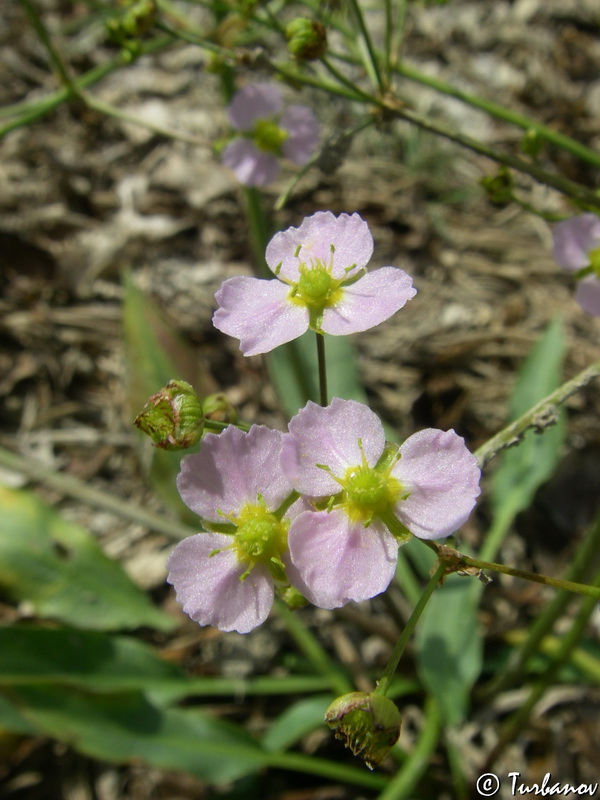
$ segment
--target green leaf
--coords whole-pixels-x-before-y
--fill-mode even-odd
[[[12,601],[25,602],[36,616],[56,619],[75,626],[99,630],[110,630],[148,626],[169,631],[175,624],[174,620],[153,606],[145,593],[135,586],[120,565],[107,557],[88,532],[76,524],[66,521],[32,493],[0,487],[0,508],[2,512],[2,524],[0,528],[0,588]]]
[[[212,718],[196,710],[162,709],[154,705],[139,692],[127,692],[104,694],[89,694],[75,687],[53,686],[14,686],[2,691],[5,698],[39,733],[69,744],[79,751],[94,758],[115,763],[133,763],[141,760],[161,769],[184,770],[208,782],[221,783],[234,780],[257,770],[263,764],[264,753],[255,741],[238,726]]]
[[[123,314],[124,338],[127,366],[127,379],[130,411],[132,421],[141,410],[149,397],[155,394],[172,379],[182,379],[191,384],[201,397],[209,393],[208,387],[203,385],[197,366],[197,359],[192,349],[169,325],[150,298],[134,286],[130,272],[125,272],[123,277],[124,293]],[[154,448],[147,439],[144,443],[152,455],[151,479],[154,487],[164,503],[177,512],[181,519],[197,523],[197,519],[184,504],[177,491],[175,480],[178,473],[182,454]]]
[[[566,431],[565,417],[561,410],[557,414],[557,422],[540,433],[529,430],[521,443],[501,453],[501,463],[492,476],[492,501],[497,513],[500,509],[507,514],[509,509],[514,516],[529,505],[537,489],[552,474],[559,458]],[[561,320],[555,320],[548,327],[539,343],[535,347],[521,368],[509,406],[511,421],[523,415],[540,400],[552,392],[561,383],[562,365],[565,347]]]
[[[434,592],[419,622],[415,638],[418,672],[427,689],[437,699],[447,724],[457,725],[464,720],[469,704],[470,691],[481,671],[483,654],[482,639],[476,615],[476,610],[480,586],[471,579],[450,574],[442,586]]]
[[[60,683],[95,691],[119,691],[131,689],[158,689],[186,683],[186,679],[179,669],[158,657],[149,646],[133,638],[121,636],[110,636],[104,633],[61,628],[47,628],[25,625],[16,625],[0,629],[0,684],[11,685]]]
[[[271,725],[263,737],[262,744],[267,751],[274,752],[283,752],[294,744],[307,734],[319,727],[324,726],[324,713],[334,698],[333,695],[318,695],[298,701],[285,710]]]

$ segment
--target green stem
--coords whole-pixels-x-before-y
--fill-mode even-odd
[[[16,103],[6,107],[0,110],[0,118],[16,117],[0,128],[0,139],[13,130],[27,125],[51,112],[61,104],[73,96],[73,91],[70,87],[66,86],[40,99]],[[99,66],[89,71],[73,82],[76,92],[95,84],[113,71],[126,66],[121,59],[117,58]],[[142,54],[148,54],[164,48],[173,42],[172,37],[161,36],[143,46]]]
[[[533,406],[530,410],[504,428],[490,439],[475,452],[481,468],[499,452],[507,447],[515,445],[529,428],[540,430],[554,422],[556,418],[555,407],[563,402],[594,379],[600,376],[600,360],[588,367]]]
[[[332,661],[317,639],[301,622],[295,613],[288,608],[283,601],[276,598],[275,603],[277,611],[284,622],[290,634],[305,655],[320,674],[328,678],[332,691],[339,696],[351,692],[353,688],[351,683],[339,665]]]
[[[529,660],[538,650],[542,641],[552,630],[556,621],[564,612],[572,597],[571,593],[563,590],[556,593],[550,602],[533,622],[525,640],[521,644],[521,648],[513,650],[509,662],[504,670],[492,679],[483,692],[483,697],[489,699],[509,687],[522,682],[524,671]],[[579,580],[585,576],[600,547],[600,515],[589,533],[585,535],[567,572],[567,580]]]
[[[171,539],[179,540],[190,536],[195,530],[174,520],[164,518],[156,514],[106,492],[93,488],[86,483],[73,477],[59,473],[32,460],[0,447],[0,466],[21,474],[52,488],[67,496],[72,497],[92,506],[97,507],[161,533]]]
[[[325,347],[324,334],[316,333],[317,356],[318,362],[319,392],[321,406],[327,406],[328,402],[327,380],[326,361]]]
[[[482,771],[489,769],[511,741],[523,730],[535,706],[544,694],[548,687],[554,684],[561,668],[569,662],[572,653],[586,630],[589,620],[597,605],[597,598],[587,597],[582,599],[580,608],[574,620],[562,638],[552,662],[532,689],[526,701],[509,719],[501,729],[499,740],[486,760],[486,764]],[[596,577],[595,584],[600,590],[600,573]]]
[[[441,579],[446,571],[446,567],[444,563],[440,562],[434,574],[430,579],[403,630],[396,644],[384,671],[382,678],[378,683],[375,692],[385,695],[391,682],[407,644],[426,605]]]
[[[427,700],[425,707],[424,725],[417,742],[410,755],[382,793],[378,796],[377,800],[402,800],[414,794],[415,787],[429,766],[430,759],[436,749],[442,730],[442,716],[436,700],[431,695]]]
[[[348,78],[335,67],[327,57],[323,56],[320,61],[330,74],[342,85],[346,87],[353,93],[351,99],[364,102],[369,104],[373,102],[373,97],[369,94],[358,87]],[[313,84],[315,88],[319,88],[318,85]]]
[[[70,94],[76,95],[78,92],[78,87],[74,83],[62,58],[58,50],[55,48],[50,36],[41,18],[34,7],[29,0],[20,0],[28,18],[39,39],[47,51],[51,64],[61,81],[68,90]]]
[[[378,57],[373,44],[370,33],[366,25],[360,4],[357,0],[348,0],[354,18],[363,43],[366,50],[367,57],[364,61],[364,66],[372,81],[379,89],[382,93],[387,89],[381,73],[379,65]]]
[[[404,120],[422,129],[426,130],[474,152],[485,156],[491,160],[530,176],[540,183],[546,185],[584,205],[600,209],[600,198],[595,191],[543,169],[537,165],[522,158],[501,152],[470,137],[453,131],[441,124],[424,117],[408,108],[401,105],[394,98],[379,102],[377,98],[373,98],[372,102],[381,106],[391,115]]]
[[[351,766],[347,764],[318,758],[313,755],[307,755],[299,753],[286,752],[284,753],[267,753],[258,757],[258,764],[262,766],[277,769],[284,769],[330,779],[339,784],[350,784],[376,790],[383,790],[388,784],[389,780],[381,775],[368,772],[367,770]]]
[[[394,67],[397,74],[432,88],[441,93],[459,100],[468,105],[482,110],[490,116],[504,121],[526,130],[531,130],[547,141],[580,158],[593,166],[600,167],[600,154],[566,135],[552,129],[534,119],[481,97],[467,93],[437,78],[424,74],[414,67],[402,62]]]
[[[568,580],[553,578],[549,576],[520,569],[489,561],[468,556],[454,549],[444,545],[440,545],[432,541],[423,541],[428,546],[434,550],[441,562],[445,564],[447,573],[464,571],[469,568],[496,572],[509,575],[518,578],[595,598],[600,600],[600,589],[595,587]]]

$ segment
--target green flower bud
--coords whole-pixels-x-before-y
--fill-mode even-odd
[[[148,33],[155,24],[158,11],[155,0],[119,0],[117,5],[121,8],[106,20],[106,28],[112,40],[128,48],[132,45],[132,41]]]
[[[288,41],[288,48],[291,54],[298,60],[316,60],[322,57],[325,53],[327,49],[327,35],[325,26],[320,22],[304,18],[295,18],[286,27],[285,34]]]
[[[356,756],[360,756],[371,770],[382,762],[398,739],[401,726],[401,715],[395,704],[381,693],[353,692],[338,698],[330,705],[325,714],[325,721],[334,732],[336,737],[341,740]]]
[[[204,414],[205,418],[215,421],[234,424],[238,422],[238,417],[237,410],[223,393],[218,393],[204,397],[203,404]]]
[[[173,450],[189,448],[199,441],[203,431],[205,417],[201,402],[192,387],[186,382],[172,380],[156,394],[150,397],[141,412],[134,421],[135,425],[152,439],[154,445],[162,449]]]
[[[497,172],[494,176],[485,176],[480,182],[487,193],[489,199],[492,204],[503,207],[512,202],[514,198],[514,179],[512,173],[505,166],[500,166]]]

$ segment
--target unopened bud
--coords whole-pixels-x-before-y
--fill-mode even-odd
[[[496,174],[492,176],[486,176],[479,181],[488,194],[488,198],[492,204],[503,207],[511,203],[514,198],[514,179],[512,173],[505,166],[500,166]]]
[[[341,740],[356,756],[360,756],[371,770],[382,762],[398,739],[401,726],[401,715],[394,702],[380,693],[352,692],[338,698],[330,705],[325,714],[325,721],[334,732],[336,737]]]
[[[288,49],[295,59],[308,61],[320,59],[325,53],[327,49],[327,35],[325,26],[321,23],[317,21],[304,18],[295,18],[286,27],[285,34],[288,41]]]
[[[205,397],[203,403],[204,414],[205,418],[219,422],[234,424],[238,422],[238,416],[236,408],[234,406],[223,393],[217,393]]]
[[[118,43],[125,46],[131,44],[131,40],[136,39],[148,33],[155,24],[158,10],[155,0],[121,0],[117,3],[119,10],[107,19],[106,26],[111,38]]]
[[[189,448],[199,441],[203,432],[205,416],[201,402],[190,384],[173,380],[156,394],[150,397],[141,412],[134,421],[135,425],[152,439],[153,445],[162,449],[173,450]]]

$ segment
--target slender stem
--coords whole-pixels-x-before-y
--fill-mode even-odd
[[[555,587],[564,590],[600,599],[600,588],[591,586],[568,580],[553,578],[549,576],[478,559],[463,555],[461,555],[460,560],[461,566],[471,567],[501,573],[533,582]]]
[[[47,29],[40,16],[35,9],[30,0],[19,0],[24,9],[39,39],[47,51],[50,61],[54,69],[64,86],[68,88],[71,94],[78,94],[78,86],[73,82],[66,65],[57,49],[53,43]]]
[[[290,611],[283,601],[276,598],[275,603],[278,612],[285,624],[290,634],[317,671],[328,678],[332,690],[338,695],[342,695],[352,691],[352,684],[338,664],[332,661],[315,636],[303,625],[294,612]]]
[[[600,198],[593,190],[543,169],[535,164],[520,157],[501,152],[472,138],[454,131],[415,112],[393,99],[378,102],[377,98],[373,98],[372,102],[382,106],[392,115],[405,120],[416,126],[455,143],[467,149],[485,156],[491,160],[530,176],[540,183],[552,187],[557,191],[587,206],[600,209]]]
[[[382,677],[378,683],[375,692],[385,695],[387,691],[407,644],[426,605],[444,574],[446,570],[446,565],[442,562],[440,562],[434,574],[430,579],[403,630],[397,642],[391,655]]]
[[[377,800],[402,800],[410,796],[414,796],[415,787],[429,765],[429,760],[435,750],[442,731],[442,715],[438,704],[434,697],[429,696],[425,705],[424,725],[414,748],[407,759],[391,780],[386,789],[378,796]]]
[[[385,84],[389,85],[391,76],[392,54],[392,44],[394,37],[394,17],[392,9],[392,0],[384,0],[385,16],[384,43],[384,64]]]
[[[515,568],[489,561],[468,556],[453,548],[431,541],[423,540],[423,543],[430,547],[436,554],[442,563],[446,564],[446,574],[476,569],[496,572],[542,584],[551,586],[568,591],[590,596],[600,600],[600,589],[589,585],[563,579],[557,579],[541,574]]]
[[[506,747],[524,727],[537,702],[541,699],[547,688],[554,683],[560,670],[569,660],[574,649],[585,632],[590,617],[597,605],[597,600],[591,596],[582,599],[580,608],[574,620],[562,637],[558,648],[553,660],[533,688],[529,696],[522,706],[510,717],[501,730],[499,740],[486,760],[486,764],[483,771],[488,769],[496,760]],[[600,589],[600,573],[596,577],[595,585]]]
[[[483,698],[491,698],[510,686],[521,682],[524,671],[528,661],[537,651],[542,641],[553,628],[556,621],[564,612],[572,597],[570,593],[564,590],[557,592],[539,616],[536,617],[519,649],[514,649],[506,667],[502,672],[497,674],[483,690]],[[600,515],[596,522],[584,537],[567,572],[567,580],[578,580],[584,577],[600,546]]]
[[[556,406],[562,403],[578,390],[582,388],[600,375],[600,360],[588,367],[540,401],[527,412],[504,428],[490,439],[475,452],[479,462],[482,467],[500,451],[517,443],[528,428],[534,428],[538,430],[552,423],[555,417],[552,412]]]
[[[353,99],[371,104],[374,98],[369,93],[361,89],[350,79],[343,75],[331,62],[326,56],[323,56],[320,61],[330,74],[341,84],[349,89],[353,94],[352,100]]]
[[[180,540],[194,533],[194,529],[175,520],[165,518],[106,492],[93,488],[86,483],[71,476],[59,473],[37,462],[0,447],[0,466],[27,476],[32,480],[39,481],[63,494],[77,499],[83,502],[110,512],[122,518],[127,519],[161,533],[171,539]]]
[[[373,44],[370,33],[366,25],[360,4],[357,0],[349,0],[349,5],[353,13],[354,18],[361,36],[361,40],[364,44],[368,57],[364,63],[365,68],[371,79],[378,87],[381,93],[385,92],[386,87],[379,65],[378,57]]]
[[[13,130],[25,126],[49,113],[73,95],[72,88],[65,86],[60,89],[42,98],[30,101],[15,103],[0,110],[0,118],[7,118],[16,117],[0,128],[0,139]],[[92,85],[98,82],[111,72],[126,66],[120,58],[116,58],[89,71],[72,83],[77,91]],[[142,53],[148,54],[164,48],[173,42],[172,37],[160,36],[143,46]]]
[[[326,361],[324,334],[316,333],[317,356],[318,362],[319,392],[320,399],[319,401],[322,406],[327,406],[328,402],[327,380]]]
[[[470,106],[481,109],[490,116],[510,123],[525,130],[532,130],[545,140],[578,157],[592,165],[600,168],[600,153],[589,148],[572,138],[548,127],[532,118],[484,98],[463,91],[440,79],[421,72],[413,66],[406,63],[401,63],[394,66],[395,71],[400,75],[414,81],[430,87],[441,93],[459,100]]]

